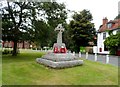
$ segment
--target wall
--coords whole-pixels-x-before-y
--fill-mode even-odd
[[[104,51],[104,43],[105,39],[103,39],[103,33],[105,32],[100,32],[102,33],[98,33],[97,36],[97,53],[102,54],[109,54],[109,51]],[[106,34],[106,38],[110,36],[109,35],[107,31]],[[117,31],[118,30],[114,30],[113,33],[115,35]],[[100,52],[100,47],[102,50],[102,52]]]
[[[100,32],[102,33],[98,33],[97,42],[97,53],[104,54],[109,54],[109,51],[104,51],[104,42],[105,40],[103,38],[103,33],[105,32]],[[110,36],[109,35],[106,31],[106,37]],[[101,53],[100,51],[101,48]]]
[[[14,47],[14,43],[11,41],[3,41],[2,43],[3,47],[8,48],[13,48]],[[30,46],[29,42],[25,41],[24,42],[24,47],[25,49],[29,49],[30,47]],[[23,42],[19,43],[21,42],[17,43],[17,47],[22,49],[23,47]]]

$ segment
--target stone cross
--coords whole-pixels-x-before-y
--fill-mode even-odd
[[[57,42],[58,44],[62,44],[62,32],[64,31],[64,27],[63,29],[62,24],[58,24],[58,25],[55,29],[55,31],[59,31],[58,35],[57,36]]]

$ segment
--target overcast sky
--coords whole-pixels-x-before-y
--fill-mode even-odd
[[[95,27],[97,31],[99,27],[102,23],[102,19],[105,17],[109,18],[107,19],[109,20],[113,20],[118,14],[118,3],[120,0],[58,0],[58,2],[64,2],[66,4],[66,8],[67,8],[74,11],[83,11],[81,10],[86,9],[90,10],[90,13],[91,11],[93,17],[93,21],[91,22],[95,23]],[[70,21],[70,17],[69,15],[69,19]]]

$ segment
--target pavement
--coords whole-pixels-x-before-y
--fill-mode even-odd
[[[107,63],[115,66],[120,66],[120,56],[117,56],[109,55],[109,63]],[[106,55],[103,55],[97,54],[97,62],[100,62],[106,64],[107,59],[106,61]],[[88,54],[88,60],[95,61],[95,54]],[[81,54],[81,58],[86,58],[86,54]],[[77,56],[78,56],[78,54],[74,54]]]

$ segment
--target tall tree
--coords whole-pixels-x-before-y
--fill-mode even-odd
[[[56,32],[53,32],[55,28],[56,26],[57,28],[57,25],[61,23],[63,26],[66,24],[67,15],[67,11],[65,5],[66,4],[54,2],[45,2],[47,3],[43,3],[41,7],[45,13],[45,20],[46,18],[48,25],[49,23],[49,27],[51,31],[50,32],[50,36],[51,34],[50,38],[51,42],[50,40],[50,46],[52,46],[55,41],[56,43],[56,34],[57,36]]]
[[[56,40],[55,38],[56,34],[53,32],[55,27],[60,23],[64,24],[65,23],[66,23],[65,19],[67,18],[67,14],[66,12],[65,5],[64,4],[60,4],[56,2],[47,2],[43,3],[37,2],[7,2],[7,4],[8,6],[3,8],[2,11],[2,22],[3,40],[7,40],[15,42],[14,43],[13,55],[16,55],[17,47],[17,42],[20,41],[29,40],[36,41],[40,42],[41,46],[45,45],[50,43],[50,44],[54,42]],[[48,42],[44,37],[48,38],[49,37],[50,37]],[[50,35],[51,35],[52,36],[47,36]],[[39,36],[39,38],[36,37]],[[51,39],[51,43],[50,41]],[[49,32],[46,32],[47,31]],[[49,33],[50,31],[50,34]]]
[[[74,20],[70,21],[69,28],[70,26],[69,32],[70,38],[71,36],[72,47],[71,47],[74,51],[79,52],[80,48],[80,46],[85,46],[90,45],[88,43],[89,41],[93,41],[94,40],[95,32],[94,24],[90,22],[92,21],[92,15],[88,10],[84,10],[79,13],[76,13],[73,15],[73,19]]]
[[[30,20],[32,17],[31,12],[32,14],[33,3],[31,2],[7,2],[7,7],[4,7],[2,10],[2,26],[3,36],[3,40],[9,40],[14,42],[13,54],[11,55],[15,56],[17,53],[17,43],[18,41],[26,38],[26,34],[29,38],[29,32],[28,32],[31,28],[30,29],[31,20]],[[23,37],[25,38],[22,38]]]
[[[35,21],[34,25],[35,29],[34,33],[35,32],[32,39],[34,40],[32,41],[34,41],[39,45],[37,46],[41,46],[42,49],[44,45],[45,46],[48,46],[49,45],[50,37],[50,30],[48,24],[46,23],[42,20],[40,21],[41,20]]]

